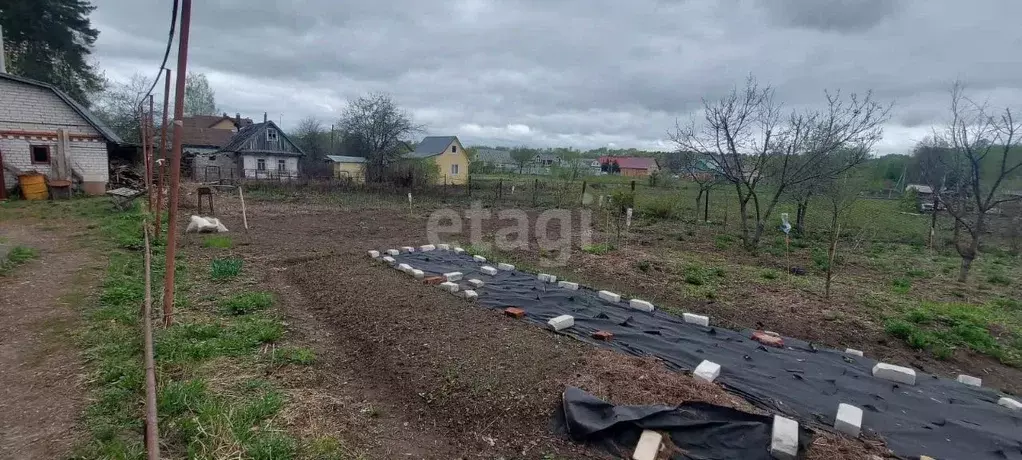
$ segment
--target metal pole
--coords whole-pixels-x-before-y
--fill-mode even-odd
[[[180,166],[183,132],[183,112],[187,63],[188,41],[190,25],[191,0],[182,0],[181,17],[178,56],[178,63],[176,71],[176,88],[175,97],[172,157],[170,167],[170,185],[168,211],[168,228],[167,233],[163,309],[165,326],[173,324],[174,280],[175,274],[175,261],[177,226],[176,222],[179,199]]]
[[[153,97],[150,93],[149,98],[149,110],[146,119],[147,143],[148,148],[147,163],[148,167],[146,181],[147,187],[148,209],[151,214],[154,210],[153,191],[153,175],[156,168],[154,161],[155,157],[154,150],[155,131],[154,118]]]
[[[156,393],[156,383],[154,357],[154,350],[151,321],[152,304],[151,273],[151,251],[148,227],[146,222],[143,226],[145,248],[144,257],[144,269],[145,293],[143,313],[144,353],[146,392],[146,404],[145,443],[149,460],[160,460]]]
[[[165,69],[165,85],[161,131],[161,142],[159,152],[161,159],[157,164],[157,196],[155,222],[155,236],[158,240],[161,232],[161,217],[163,201],[164,164],[166,163],[166,146],[170,84],[170,69]]]

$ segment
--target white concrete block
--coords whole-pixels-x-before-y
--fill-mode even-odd
[[[492,275],[490,276],[496,275],[498,271],[496,268],[489,266],[482,266],[480,269],[481,272],[487,275]]]
[[[541,282],[553,283],[557,282],[557,276],[548,274],[544,274],[540,273],[537,277]]]
[[[448,291],[452,293],[456,293],[459,289],[459,288],[458,284],[451,282],[447,282],[441,283],[439,286],[443,289]]]
[[[423,279],[425,274],[423,270],[417,269],[413,269],[411,273],[416,279]]]
[[[957,381],[964,384],[976,387],[982,387],[982,380],[983,379],[967,375],[961,374],[957,376]]]
[[[864,356],[863,352],[860,350],[853,349],[849,348],[846,348],[845,353],[851,355],[860,356],[860,357]]]
[[[573,316],[569,315],[562,315],[556,317],[549,320],[548,323],[554,330],[558,331],[574,326],[574,320]]]
[[[396,261],[393,257],[387,256],[386,256],[382,258],[383,261],[389,264],[393,265]]]
[[[893,381],[910,385],[915,385],[916,375],[915,371],[910,368],[884,363],[877,363],[872,370],[872,374],[874,377]]]
[[[773,458],[781,460],[796,460],[798,451],[798,436],[799,426],[796,421],[779,415],[774,415],[772,430],[772,438],[770,451]]]
[[[620,295],[609,291],[604,290],[598,292],[599,298],[611,302],[620,302]]]
[[[473,258],[474,261],[479,262],[485,263],[488,260],[484,257],[479,255],[474,255]]]
[[[441,250],[450,250],[450,245],[448,244],[437,244],[436,247],[436,249]]]
[[[374,258],[379,258],[380,256],[380,252],[375,250],[369,250],[368,253],[369,257]]]
[[[407,247],[402,247],[401,250],[402,252],[411,253],[415,251],[415,249],[414,247],[406,246]]]
[[[1022,409],[1022,403],[1021,403],[1014,399],[1006,397],[1001,397],[998,402],[998,404],[1009,409],[1018,410]]]
[[[699,315],[695,314],[687,313],[683,313],[683,319],[686,323],[690,323],[695,324],[702,326],[709,326],[709,320],[708,316]]]
[[[513,271],[515,268],[515,266],[511,264],[503,263],[499,263],[497,267],[499,270],[506,271]]]
[[[395,256],[402,253],[396,249],[388,249],[387,252],[387,254],[389,254],[393,256]]]
[[[853,437],[858,437],[861,431],[863,412],[860,408],[848,404],[840,403],[834,425],[835,430]]]
[[[444,278],[448,281],[457,281],[464,277],[465,276],[460,273],[462,272],[452,272],[448,273],[444,273]]]
[[[473,300],[477,298],[478,298],[478,294],[473,290],[466,290],[462,291],[462,293],[465,298],[469,300]]]
[[[565,281],[559,281],[557,286],[567,289],[574,290],[578,290],[580,286],[576,283]]]
[[[403,263],[402,263],[396,266],[399,271],[406,272],[406,273],[411,272],[412,268],[409,264]]]
[[[642,433],[633,453],[632,460],[655,460],[660,449],[662,441],[662,435],[657,432],[645,429]]]
[[[425,252],[433,251],[437,248],[435,245],[427,244],[428,245],[423,245],[420,247],[420,251]]]
[[[719,376],[721,369],[720,365],[704,359],[693,372],[693,376],[698,379],[711,383]]]
[[[463,248],[459,247],[455,247],[454,250],[455,253],[460,254],[464,253],[465,251]]]
[[[653,304],[647,301],[642,300],[638,299],[631,299],[629,304],[631,308],[647,312],[653,312],[654,308]]]
[[[467,281],[475,288],[480,288],[485,284],[482,280],[476,279],[471,279]]]

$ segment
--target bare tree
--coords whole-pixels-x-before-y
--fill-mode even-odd
[[[695,201],[695,208],[697,216],[701,205],[703,210],[703,221],[708,221],[708,213],[710,194],[711,190],[721,182],[716,171],[697,153],[688,151],[679,152],[680,160],[678,166],[684,176],[692,180],[698,186],[698,194]]]
[[[317,118],[309,116],[300,120],[296,128],[288,134],[288,138],[292,140],[305,154],[301,159],[301,170],[313,176],[329,175],[329,168],[325,162],[326,156],[329,152],[330,133],[323,128],[323,124]]]
[[[953,151],[947,144],[936,138],[927,138],[917,144],[913,150],[913,168],[918,170],[919,180],[931,189],[931,217],[928,240],[928,244],[932,249],[936,233],[936,227],[939,214],[942,207],[940,200],[940,191],[946,189],[948,185],[956,183],[958,179],[958,172],[947,167]]]
[[[366,168],[366,180],[378,182],[384,180],[386,171],[403,155],[403,141],[419,131],[420,127],[413,124],[407,113],[399,109],[389,95],[381,93],[372,93],[349,101],[340,118],[338,125],[342,135],[342,145],[347,155],[367,157]]]
[[[1012,150],[1018,148],[1022,127],[1008,107],[997,115],[991,114],[986,103],[979,103],[966,97],[962,83],[955,82],[951,91],[951,120],[940,135],[940,140],[950,145],[950,154],[942,161],[945,168],[957,177],[955,183],[945,189],[933,190],[940,195],[940,201],[954,220],[954,240],[956,249],[962,259],[958,280],[963,283],[967,280],[972,263],[978,255],[980,241],[987,227],[987,213],[1001,204],[1018,200],[1019,196],[999,194],[998,190],[1004,181],[1022,169],[1022,156],[1012,154]]]
[[[783,194],[792,186],[826,177],[832,177],[865,160],[869,148],[882,137],[882,124],[889,119],[890,105],[884,106],[873,100],[870,92],[861,98],[852,93],[847,99],[827,93],[825,109],[794,111],[782,118],[780,107],[773,100],[774,93],[770,87],[760,87],[754,78],[750,77],[743,90],[734,89],[719,101],[704,101],[704,121],[698,128],[694,121],[687,128],[677,124],[672,138],[680,149],[696,152],[717,169],[722,179],[735,187],[739,202],[744,244],[752,250],[758,246],[767,221]],[[861,156],[848,159],[847,163],[825,167],[826,161],[836,150],[852,146]]]
[[[187,116],[202,115],[218,115],[215,99],[215,92],[204,73],[189,72],[186,78],[185,86],[184,113]]]
[[[829,205],[829,209],[831,216],[828,252],[828,263],[826,268],[825,297],[829,299],[831,290],[832,278],[841,228],[848,216],[848,212],[859,196],[864,187],[865,179],[860,166],[847,170],[835,177],[818,183],[814,190],[816,194],[823,197]],[[837,158],[836,162],[843,162],[848,160]],[[850,156],[856,153],[849,153]]]
[[[535,161],[537,154],[535,150],[522,146],[511,149],[509,155],[512,160],[519,168],[519,174],[523,174],[524,167]]]
[[[140,109],[143,99],[153,80],[137,72],[125,83],[117,83],[107,82],[103,91],[99,93],[95,101],[94,113],[99,117],[116,133],[124,140],[133,143],[140,141]],[[162,107],[160,95],[154,95],[155,106],[155,113],[161,113]],[[144,109],[148,113],[148,104]]]

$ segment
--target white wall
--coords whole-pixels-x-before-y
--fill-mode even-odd
[[[0,79],[0,153],[5,164],[10,164],[24,171],[37,171],[47,174],[51,173],[51,165],[31,163],[30,145],[50,145],[51,159],[57,152],[56,130],[65,129],[71,137],[69,161],[72,168],[88,182],[109,182],[109,164],[105,139],[87,121],[50,90],[10,80]],[[16,178],[5,171],[5,183],[9,188],[16,183]],[[23,135],[18,132],[41,133],[38,135]]]
[[[286,174],[293,177],[297,177],[298,173],[298,158],[294,156],[251,155],[243,155],[243,168],[245,177],[255,178],[258,165],[257,159],[265,159],[267,175],[271,177],[276,177],[277,171],[278,160],[285,160],[285,168],[288,170]],[[265,177],[260,173],[260,177]]]

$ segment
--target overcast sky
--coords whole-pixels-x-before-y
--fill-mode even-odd
[[[347,99],[372,91],[386,91],[431,135],[458,135],[465,144],[640,148],[654,150],[674,149],[666,138],[676,119],[687,120],[700,108],[702,98],[718,98],[751,73],[777,89],[777,98],[792,107],[819,104],[826,89],[853,92],[873,90],[878,99],[896,104],[879,153],[903,152],[945,118],[950,83],[957,78],[966,83],[971,96],[1022,110],[1022,3],[1013,0],[442,0],[195,0],[188,68],[208,75],[222,110],[257,119],[265,112],[288,129],[303,117],[316,116],[328,124],[337,119]],[[170,0],[92,0],[98,8],[91,17],[100,34],[94,54],[110,79],[126,80],[135,72],[155,74],[166,42]]]

